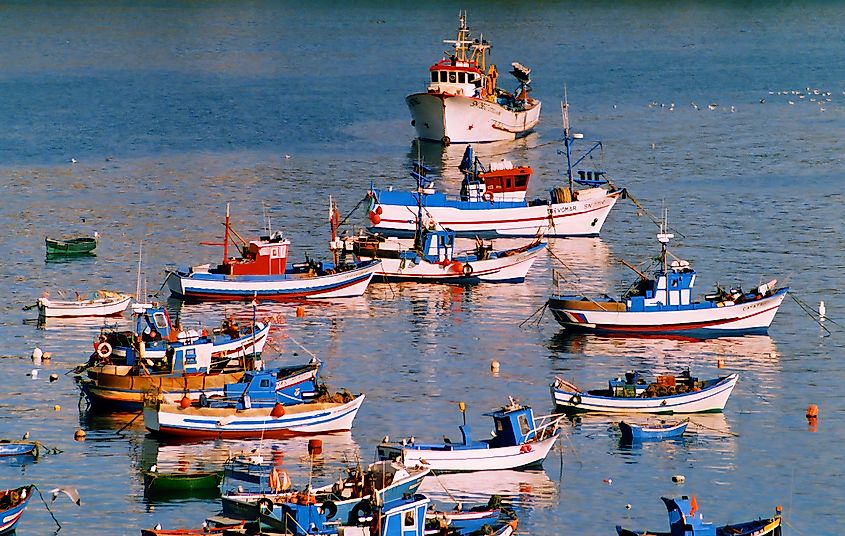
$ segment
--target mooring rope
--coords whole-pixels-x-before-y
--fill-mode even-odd
[[[801,309],[823,329],[827,332],[828,336],[833,333],[821,322],[821,316],[816,313],[810,306],[795,296],[792,292],[786,293],[798,304]],[[825,315],[825,320],[829,320],[830,322],[839,326],[839,324],[829,319]]]

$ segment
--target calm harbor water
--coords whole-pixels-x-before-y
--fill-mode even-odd
[[[545,103],[539,131],[518,142],[477,147],[482,159],[508,158],[535,167],[531,196],[561,183],[559,102],[566,86],[575,129],[605,142],[602,167],[654,214],[667,205],[676,235],[673,251],[696,266],[701,294],[715,284],[752,286],[776,277],[813,308],[826,301],[830,337],[790,299],[785,302],[768,335],[697,342],[658,339],[621,339],[563,333],[549,315],[525,323],[553,290],[553,269],[572,291],[619,294],[632,276],[616,259],[644,262],[657,253],[652,221],[627,200],[612,211],[600,239],[555,240],[522,285],[470,287],[375,285],[360,299],[306,305],[301,319],[290,304],[262,305],[258,314],[279,319],[272,332],[270,362],[291,363],[308,357],[302,346],[322,358],[327,382],[369,395],[350,434],[327,437],[312,470],[321,482],[333,480],[346,462],[371,461],[382,436],[435,439],[458,434],[458,400],[467,402],[469,421],[478,432],[490,426],[481,413],[506,402],[508,394],[533,405],[540,415],[552,410],[547,386],[556,374],[590,387],[631,368],[659,374],[689,366],[698,377],[716,376],[718,358],[742,378],[723,415],[695,416],[686,440],[623,448],[611,417],[587,417],[568,428],[561,452],[552,452],[543,471],[427,481],[423,489],[437,499],[502,493],[521,515],[520,529],[528,534],[612,534],[617,523],[658,529],[667,525],[660,495],[695,494],[705,517],[719,524],[767,515],[783,504],[789,534],[836,534],[842,524],[845,418],[841,357],[845,304],[842,172],[845,78],[842,72],[845,7],[836,4],[554,3],[403,4],[398,6],[282,3],[52,3],[0,6],[0,211],[5,259],[1,265],[0,438],[30,436],[65,452],[30,462],[0,462],[0,489],[35,482],[43,492],[62,484],[79,488],[82,507],[58,500],[51,506],[65,534],[89,534],[92,522],[104,534],[137,534],[141,527],[196,525],[219,509],[212,498],[156,503],[144,499],[142,467],[217,467],[230,452],[259,444],[222,441],[173,446],[147,437],[135,415],[94,415],[85,411],[68,370],[86,359],[102,321],[36,323],[28,306],[46,289],[87,292],[101,288],[134,291],[140,244],[147,289],[157,291],[167,264],[212,262],[220,253],[198,242],[218,240],[226,202],[231,202],[235,228],[257,234],[264,209],[292,241],[292,257],[327,255],[329,194],[348,212],[372,183],[408,188],[408,166],[417,154],[403,96],[424,85],[427,70],[454,30],[458,8],[468,8],[470,27],[492,41],[500,69],[514,59],[533,68],[535,96]],[[96,257],[63,263],[45,263],[43,236],[96,231],[103,235]],[[273,446],[296,485],[309,478],[305,439],[262,443],[268,453]],[[439,186],[457,189],[461,147],[424,146],[421,155],[444,177]],[[167,302],[185,318],[216,325],[226,313],[251,315],[245,305],[182,305]],[[18,535],[51,534],[57,527],[38,499],[22,518]],[[35,345],[54,355],[33,381],[29,356]],[[818,429],[809,429],[803,411],[810,402],[820,406]],[[83,443],[72,440],[79,427],[89,434]],[[490,374],[491,359],[502,362],[499,375]],[[675,473],[687,476],[682,486],[670,481]]]

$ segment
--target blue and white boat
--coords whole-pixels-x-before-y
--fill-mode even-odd
[[[24,511],[32,496],[32,490],[33,486],[29,485],[11,489],[0,490],[0,535],[12,534]]]
[[[770,518],[762,518],[751,521],[717,527],[710,522],[704,522],[702,515],[699,511],[696,497],[683,496],[678,498],[672,498],[660,497],[667,507],[670,528],[670,532],[663,532],[643,530],[629,530],[617,525],[616,529],[618,536],[640,536],[644,535],[663,536],[781,536],[782,515],[780,506],[776,507],[776,515]]]
[[[550,387],[552,399],[556,407],[570,413],[585,412],[624,413],[647,413],[658,414],[722,412],[738,380],[738,375],[734,373],[727,376],[701,381],[691,376],[688,370],[677,376],[661,376],[656,383],[648,383],[636,372],[627,372],[624,378],[611,379],[607,389],[583,391],[572,383],[557,377]]]
[[[612,208],[625,191],[608,184],[604,170],[578,170],[578,178],[573,177],[573,168],[577,166],[595,150],[603,146],[598,141],[576,161],[572,162],[571,145],[583,136],[571,132],[568,123],[568,104],[564,103],[564,139],[569,182],[568,187],[552,188],[549,198],[530,200],[525,198],[533,169],[526,166],[515,166],[509,161],[493,163],[485,167],[473,156],[472,148],[468,146],[460,167],[464,177],[459,196],[451,197],[435,190],[434,183],[421,172],[416,190],[411,192],[388,189],[371,189],[368,195],[372,199],[369,214],[370,230],[388,236],[413,237],[419,221],[426,229],[435,227],[452,230],[459,237],[473,238],[522,237],[581,237],[598,236]],[[422,218],[417,217],[417,205],[423,206]],[[587,188],[575,189],[576,183]]]
[[[590,297],[556,292],[548,301],[548,307],[558,322],[566,329],[623,335],[656,335],[683,336],[700,338],[750,334],[766,334],[789,288],[776,288],[776,279],[761,285],[748,292],[733,288],[728,290],[717,287],[717,293],[705,296],[705,301],[693,301],[692,291],[697,275],[688,262],[676,258],[669,263],[667,245],[674,235],[667,232],[665,219],[657,238],[662,247],[660,265],[652,278],[635,268],[640,279],[618,299],[607,297]]]
[[[689,423],[689,419],[674,423],[663,423],[657,424],[639,425],[622,421],[618,424],[622,435],[622,441],[629,443],[637,441],[655,441],[670,438],[675,438],[680,437],[684,434]]]
[[[462,402],[460,406],[465,422],[459,427],[462,437],[460,442],[447,441],[439,444],[418,443],[413,437],[397,442],[384,441],[377,446],[377,457],[383,460],[397,460],[410,467],[423,465],[438,473],[530,468],[541,466],[561,432],[559,424],[562,417],[554,415],[535,418],[531,407],[518,404],[511,398],[509,404],[500,409],[484,414],[494,420],[494,436],[488,439],[477,440],[472,437],[470,426],[466,424],[465,407]]]
[[[30,456],[37,457],[38,453],[37,448],[37,443],[28,441],[16,441],[0,440],[0,457]]]

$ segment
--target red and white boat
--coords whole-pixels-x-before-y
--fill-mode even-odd
[[[420,139],[439,141],[444,144],[512,140],[530,133],[539,121],[541,102],[527,96],[530,91],[530,69],[514,61],[511,73],[519,83],[513,94],[497,86],[499,74],[494,64],[487,65],[487,54],[492,45],[484,39],[471,39],[465,12],[460,14],[456,40],[443,41],[454,46],[454,53],[440,60],[429,68],[430,80],[425,92],[413,93],[405,98],[412,116],[412,125]]]
[[[342,265],[308,260],[304,263],[287,265],[288,249],[291,243],[278,231],[267,235],[243,244],[241,257],[228,257],[228,248],[231,229],[227,205],[224,243],[211,245],[222,245],[224,249],[223,263],[213,268],[208,264],[190,267],[183,267],[169,273],[166,282],[173,295],[184,299],[203,300],[242,300],[253,299],[278,301],[304,299],[338,298],[359,296],[363,294],[380,265],[379,261],[374,260]]]

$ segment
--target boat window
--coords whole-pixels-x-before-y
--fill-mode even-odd
[[[531,431],[531,427],[525,414],[518,415],[518,419],[520,430],[523,435],[527,435]]]
[[[467,73],[467,81],[468,83],[472,83],[475,79],[475,74],[473,73]]]
[[[456,73],[454,72],[450,72],[449,75],[449,82],[451,83],[455,83],[456,81]]]
[[[153,318],[154,323],[157,329],[162,330],[167,328],[168,324],[164,313],[154,313]]]
[[[517,175],[515,179],[515,186],[520,187],[525,187],[527,183],[527,176],[525,175]]]
[[[268,388],[270,387],[270,383],[268,379],[262,379],[260,382],[260,387],[263,388]]]
[[[432,71],[431,74],[431,81],[434,82],[438,82],[438,72],[436,71]]]
[[[465,74],[464,72],[460,72],[459,74],[458,72],[458,82],[462,84],[466,82]]]
[[[448,73],[445,71],[440,71],[440,82],[447,82]]]
[[[679,282],[677,279],[673,279],[671,282],[671,287],[677,287]]]
[[[512,184],[512,180],[509,178],[507,178],[506,181],[506,186],[507,188],[511,188]]]
[[[407,511],[403,519],[403,534],[406,529],[409,530],[416,529],[416,508],[411,510]]]
[[[498,432],[502,432],[503,430],[503,425],[501,420],[496,420],[496,431]]]

